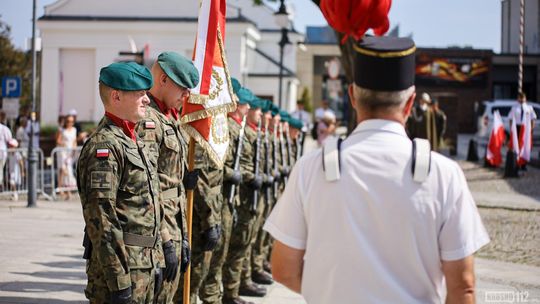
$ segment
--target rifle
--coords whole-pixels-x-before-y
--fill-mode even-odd
[[[278,141],[277,136],[278,129],[277,128],[278,124],[277,121],[274,125],[273,151],[274,157],[273,163],[274,165],[274,176],[276,176],[279,170],[278,167],[278,153],[277,144],[278,146],[277,139]],[[279,187],[277,179],[274,180],[273,188],[274,200],[276,200],[277,201],[279,189],[277,188]]]
[[[296,152],[296,157],[295,161],[299,161],[298,160],[301,156],[303,151],[302,150],[302,144],[304,133],[305,132],[301,132],[298,134],[298,138],[296,140],[297,151]]]
[[[246,117],[247,116],[244,116],[241,123],[241,127],[238,139],[238,142],[234,161],[233,168],[234,171],[237,171],[239,167],[240,158],[243,147],[243,141],[245,133]],[[228,199],[228,203],[231,209],[231,213],[234,213],[234,198],[236,190],[236,185],[232,183]]]
[[[289,170],[292,170],[292,166],[294,162],[294,159],[292,153],[291,140],[289,130],[289,128],[286,128],[285,131],[286,139],[287,151],[289,163]],[[289,172],[290,174],[290,171]]]
[[[265,154],[266,160],[266,168],[265,172],[268,178],[272,175],[271,160],[271,155],[269,139],[268,138],[269,134],[268,129],[268,124],[270,123],[266,123],[265,128],[265,141],[264,143],[266,151],[266,156]],[[270,186],[266,186],[265,189],[265,195],[266,203],[270,205],[271,194],[271,190],[272,190]]]
[[[255,146],[256,151],[255,156],[254,171],[254,175],[256,178],[259,174],[260,151],[261,131],[261,120],[259,120],[258,124],[257,133],[256,148]],[[252,200],[253,198],[252,207],[252,212],[256,212],[258,206],[259,190],[255,189],[253,193],[253,195]]]
[[[280,143],[280,147],[282,158],[282,164],[283,168],[287,168],[286,150],[285,145],[283,138],[283,124],[280,124],[279,126],[280,128],[279,133],[280,133],[279,137]],[[283,178],[284,184],[287,184],[288,178],[288,176],[284,174],[283,173]]]

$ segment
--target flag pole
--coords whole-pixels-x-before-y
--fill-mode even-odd
[[[187,190],[187,227],[187,232],[188,242],[191,249],[192,247],[192,226],[193,210],[193,206],[194,190]],[[191,262],[188,266],[184,275],[183,304],[190,304],[190,282],[191,266]],[[194,168],[195,141],[193,137],[190,137],[188,152],[188,168],[189,172],[193,172]]]

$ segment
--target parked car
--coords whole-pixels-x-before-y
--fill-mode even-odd
[[[493,101],[484,101],[480,103],[479,108],[476,112],[480,114],[477,119],[477,132],[475,136],[479,144],[485,145],[489,139],[489,136],[492,129],[494,112],[498,110],[502,118],[506,133],[508,138],[510,127],[510,120],[508,116],[512,108],[517,102],[514,100],[495,100]],[[537,117],[535,121],[535,127],[533,131],[534,141],[540,141],[540,116],[540,104],[528,101],[527,103],[533,107],[536,113]]]

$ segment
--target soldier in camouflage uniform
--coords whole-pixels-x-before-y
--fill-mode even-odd
[[[266,219],[266,215],[271,211],[271,203],[273,199],[272,195],[274,179],[272,163],[271,159],[273,156],[272,139],[269,130],[265,130],[263,134],[261,150],[261,159],[260,168],[264,168],[264,181],[260,197],[261,200],[258,206],[257,217],[254,226],[254,233],[252,237],[250,250],[247,252],[242,274],[242,284],[250,286],[253,282],[258,284],[269,285],[273,283],[271,276],[264,271],[263,263],[266,259],[263,249],[268,233],[262,229],[262,225]],[[263,113],[263,125],[265,129],[269,128],[272,120],[271,109],[272,102],[268,100],[261,100],[262,105],[261,109]]]
[[[261,189],[263,181],[262,172],[263,168],[260,166],[260,174],[254,175],[254,164],[256,153],[255,149],[257,138],[257,125],[261,119],[262,113],[260,109],[261,105],[247,89],[243,88],[237,94],[241,101],[244,97],[250,104],[250,109],[247,115],[247,125],[245,129],[245,140],[240,159],[240,165],[242,176],[242,183],[240,186],[240,203],[237,208],[238,218],[238,224],[233,229],[230,241],[229,249],[223,270],[223,282],[224,290],[223,303],[246,303],[239,296],[241,281],[241,273],[246,254],[250,246],[253,233],[253,229],[256,218],[256,210],[253,210],[253,193]],[[249,286],[255,291],[264,294],[265,290],[257,286]],[[248,286],[243,286],[244,290]]]
[[[149,102],[146,91],[152,84],[152,77],[148,69],[133,62],[128,63],[114,63],[101,69],[99,81],[99,92],[105,108],[105,115],[82,149],[77,168],[77,183],[86,225],[85,242],[88,282],[84,293],[91,303],[153,303],[155,290],[161,287],[160,269],[164,264],[160,233],[162,219],[158,197],[159,183],[155,167],[147,157],[148,152],[143,142],[138,139],[134,129],[135,123],[145,116],[146,106]]]
[[[174,253],[166,257],[165,262],[171,271],[164,274],[165,283],[158,297],[158,303],[172,303],[180,281],[180,273],[185,271],[189,262],[190,253],[187,238],[187,230],[185,213],[186,203],[185,189],[182,182],[187,165],[187,135],[180,128],[179,115],[177,109],[181,108],[184,99],[189,98],[189,89],[193,88],[198,84],[199,78],[198,71],[190,60],[174,52],[164,52],[159,55],[151,70],[154,80],[154,84],[148,94],[150,102],[146,117],[139,123],[137,128],[140,136],[150,148],[150,157],[155,159],[160,183],[160,198],[164,211],[164,220],[161,233],[164,248],[172,248]],[[178,268],[178,261],[182,262]]]
[[[232,78],[233,89],[237,103],[237,108],[234,113],[230,113],[228,118],[229,140],[229,147],[227,151],[224,167],[222,194],[223,200],[221,211],[221,237],[219,242],[212,254],[209,267],[208,274],[199,291],[199,296],[203,303],[208,303],[217,304],[222,303],[222,294],[221,290],[222,280],[222,271],[229,248],[229,243],[233,226],[233,222],[237,221],[236,207],[239,203],[238,188],[241,182],[241,174],[239,168],[235,171],[234,164],[237,151],[241,127],[242,119],[248,113],[249,105],[245,99],[239,100],[236,95],[241,86],[237,80]],[[235,185],[235,192],[233,195],[232,203],[228,201],[232,185]]]
[[[294,118],[290,117],[289,120],[291,147],[292,157],[291,171],[292,171],[292,167],[294,167],[294,165],[298,160],[299,155],[298,150],[301,149],[301,137],[300,137],[302,133],[303,123],[301,120]]]
[[[198,172],[199,176],[198,182],[194,192],[192,235],[192,253],[190,287],[190,303],[196,303],[199,292],[203,281],[208,273],[212,256],[212,251],[219,242],[221,231],[221,212],[223,201],[221,190],[223,182],[223,170],[217,168],[204,148],[197,144],[195,145],[195,168]],[[177,302],[181,302],[183,291],[183,285],[178,287],[177,298]]]

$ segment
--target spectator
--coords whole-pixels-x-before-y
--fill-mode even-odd
[[[303,122],[303,125],[302,132],[306,132],[310,129],[312,124],[311,113],[305,111],[304,104],[300,99],[298,102],[297,100],[297,110],[292,113],[291,112],[291,117],[298,119]]]
[[[58,159],[57,159],[59,168],[58,179],[60,191],[60,195],[67,200],[71,199],[71,194],[68,188],[72,188],[76,186],[76,182],[73,171],[73,159],[74,153],[73,149],[77,147],[76,134],[76,129],[74,126],[75,120],[74,116],[68,115],[65,119],[63,126],[59,128],[56,139],[57,147],[62,148],[58,153]]]
[[[432,105],[432,109],[434,116],[436,128],[436,134],[437,146],[432,150],[438,151],[439,148],[443,145],[444,141],[444,137],[446,130],[447,122],[447,118],[444,112],[440,109],[438,100],[434,99],[433,100]]]
[[[318,124],[317,131],[318,134],[317,139],[318,145],[321,146],[323,145],[325,140],[330,136],[334,136],[335,135],[336,127],[336,118],[332,111],[328,111],[324,113],[324,115],[321,120]]]
[[[4,189],[4,169],[8,154],[7,150],[9,145],[12,140],[12,132],[5,124],[6,115],[4,111],[0,111],[0,171],[1,169],[0,176],[0,186],[3,191]]]
[[[38,149],[40,145],[40,127],[39,122],[37,118],[36,112],[32,112],[30,115],[30,119],[27,123],[25,129],[26,132],[30,140],[30,137],[33,131],[33,139],[32,137],[33,143],[33,148]],[[33,126],[33,130],[31,130],[32,125]]]

